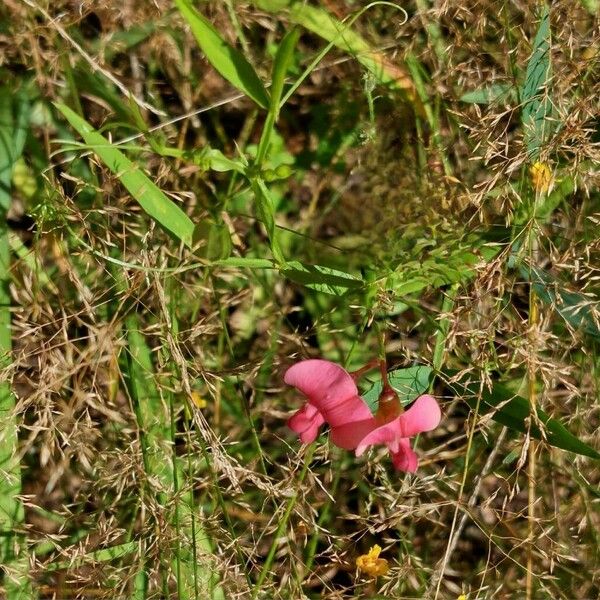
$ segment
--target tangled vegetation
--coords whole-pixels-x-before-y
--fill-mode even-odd
[[[600,438],[600,235],[599,1],[411,0],[404,2],[341,0],[106,0],[5,0],[0,9],[0,596],[8,600],[310,598],[542,599],[591,600],[600,596]],[[351,373],[384,360],[387,368],[365,371],[358,389],[373,414],[388,391],[405,406],[432,394],[441,408],[441,422],[411,440],[419,465],[388,459],[385,447],[360,448],[360,457],[333,444],[323,427],[314,442],[302,444],[286,423],[305,401],[283,378],[290,366],[315,358],[335,362]]]

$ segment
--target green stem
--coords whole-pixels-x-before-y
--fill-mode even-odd
[[[10,243],[7,222],[7,216],[11,201],[11,182],[14,165],[22,153],[29,116],[28,100],[22,92],[4,87],[0,89],[0,370],[6,377],[0,384],[0,565],[5,567],[4,583],[5,599],[10,600],[30,600],[36,597],[30,582],[25,536],[21,531],[25,518],[24,507],[19,497],[22,491],[21,471],[18,447],[18,422],[15,414],[16,402],[8,374],[12,364],[11,299],[9,287],[11,279],[10,260]]]
[[[296,490],[289,499],[286,508],[275,533],[266,559],[252,593],[252,600],[257,598],[266,579],[269,574],[277,549],[278,541],[286,527],[290,516],[295,506],[301,486],[308,471],[309,466],[316,448],[316,444],[312,443],[309,447],[305,456],[304,464],[296,484]]]

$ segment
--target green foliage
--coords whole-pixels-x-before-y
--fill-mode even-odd
[[[396,369],[388,373],[388,380],[391,386],[397,393],[401,403],[405,406],[411,403],[420,395],[427,391],[430,383],[432,370],[429,366],[420,365],[403,369]],[[375,384],[362,394],[362,397],[368,405],[372,413],[377,412],[379,397],[383,387],[380,378]]]
[[[309,265],[303,264],[297,261],[288,261],[284,269],[281,269],[281,273],[291,280],[323,293],[339,296],[345,294],[348,290],[355,289],[362,287],[364,283],[360,278],[344,272],[319,265]]]
[[[529,401],[513,392],[507,387],[500,383],[494,383],[491,390],[484,388],[479,393],[479,387],[473,383],[465,376],[457,382],[448,384],[454,393],[464,398],[472,409],[478,408],[480,415],[489,414],[496,421],[516,431],[528,434],[537,439],[542,440],[555,447],[598,460],[600,459],[600,453],[574,435],[559,421],[549,416],[546,412],[539,408],[532,414]],[[447,375],[451,376],[454,374],[447,371]]]
[[[177,0],[120,11],[8,4],[1,22],[5,84],[0,94],[0,351],[0,559],[6,600],[34,597],[29,580],[53,597],[121,594],[135,600],[352,596],[453,597],[493,589],[502,596],[595,597],[597,535],[592,508],[597,499],[595,422],[600,375],[597,285],[599,195],[595,189],[596,57],[592,2],[504,3],[495,14],[481,6],[437,16],[430,1],[416,0],[405,28],[403,9],[391,2],[256,0],[250,2]],[[421,461],[416,475],[396,474],[380,447],[361,461],[320,437],[306,449],[284,425],[304,400],[281,381],[289,363],[318,355],[353,371],[384,355],[389,365],[414,365],[387,373],[404,407],[427,391],[439,399],[444,417],[439,427],[411,442]],[[403,568],[369,581],[352,566],[376,542]],[[362,396],[374,412],[382,389],[380,376],[362,378]],[[535,188],[528,166],[542,160],[553,174],[551,189]],[[180,206],[161,189],[186,190],[186,206]],[[116,204],[122,185],[138,204]],[[153,243],[137,235],[153,220]],[[245,97],[231,99],[227,82]],[[561,17],[577,14],[576,28]],[[479,560],[484,539],[489,561]]]
[[[528,268],[521,266],[520,273],[532,284],[536,294],[541,300],[556,310],[561,317],[575,330],[581,330],[596,339],[600,341],[600,327],[598,323],[600,312],[600,302],[592,295],[588,296],[567,290],[562,283],[543,270],[533,266]]]
[[[19,459],[18,434],[18,423],[15,415],[16,401],[9,381],[0,381],[0,565],[5,567],[4,585],[7,600],[30,600],[36,597],[29,579],[28,559],[24,548],[25,538],[20,532],[25,516],[24,506],[20,498],[21,490],[21,469]],[[11,201],[11,182],[13,170],[22,153],[29,124],[30,103],[25,90],[21,89],[16,93],[6,85],[0,88],[0,367],[4,370],[12,366],[12,338],[10,306],[12,301],[9,286],[11,280],[10,247],[7,219]]]
[[[195,10],[189,0],[175,0],[176,5],[189,24],[193,34],[208,60],[218,72],[234,86],[256,102],[260,107],[265,108],[269,107],[269,96],[262,82],[253,67],[241,53],[228,44],[214,27],[202,14]]]
[[[188,216],[161,191],[141,169],[138,165],[129,160],[121,151],[95,130],[83,119],[65,105],[57,104],[57,107],[82,137],[87,145],[96,153],[147,213],[166,229],[172,233],[187,246],[191,246],[194,227],[193,223]]]
[[[548,136],[550,129],[548,118],[552,107],[550,97],[551,63],[550,51],[551,43],[550,16],[550,7],[544,3],[542,7],[540,22],[533,44],[532,54],[527,65],[524,84],[521,93],[523,129],[528,156],[532,160],[537,160],[540,155],[540,150]]]
[[[462,94],[460,97],[461,102],[476,104],[486,105],[512,100],[516,97],[514,87],[510,84],[493,84],[483,88]]]

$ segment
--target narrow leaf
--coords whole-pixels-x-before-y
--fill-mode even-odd
[[[275,122],[277,119],[286,75],[292,59],[294,50],[298,42],[300,34],[299,29],[294,28],[285,35],[278,48],[273,64],[272,75],[271,93],[270,110],[275,111]]]
[[[492,413],[492,418],[498,422],[514,430],[524,433],[529,432],[535,439],[545,439],[550,445],[598,460],[600,459],[600,453],[574,435],[559,421],[550,417],[543,409],[537,409],[537,418],[543,425],[544,435],[534,423],[529,427],[527,421],[531,415],[529,402],[524,398],[515,394],[501,383],[495,383],[491,391],[486,389],[482,392],[479,407],[480,414]],[[473,408],[477,405],[477,400],[479,388],[465,377],[460,382],[448,384],[450,388]],[[451,377],[454,373],[445,373]]]
[[[460,100],[465,103],[486,105],[498,102],[511,100],[515,95],[515,91],[511,84],[492,84],[492,85],[465,93],[461,95]]]
[[[146,213],[188,246],[192,246],[192,240],[194,225],[190,218],[174,203],[146,176],[138,166],[132,162],[118,149],[99,133],[86,121],[65,105],[56,103],[57,107],[90,147],[119,179],[124,186],[139,203]]]
[[[262,133],[257,152],[256,163],[259,168],[267,154],[270,144],[274,126],[278,119],[285,78],[289,64],[293,55],[293,51],[299,36],[299,32],[296,28],[286,34],[280,45],[276,54],[273,66],[272,75],[271,95],[268,114],[264,124]]]
[[[594,298],[577,292],[568,291],[555,279],[547,272],[537,267],[528,267],[522,266],[520,270],[523,277],[531,282],[538,297],[545,303],[554,307],[560,316],[574,329],[579,329],[600,340],[600,302]]]
[[[192,6],[189,0],[175,0],[176,5],[188,23],[197,42],[208,60],[217,71],[234,86],[251,98],[262,108],[268,108],[269,102],[269,96],[262,82],[253,67],[240,52],[228,44],[210,22]]]
[[[79,556],[74,560],[63,561],[50,563],[44,566],[44,569],[49,572],[65,569],[71,569],[80,567],[90,563],[107,562],[123,557],[135,552],[139,546],[139,542],[134,541],[98,550]]]
[[[266,229],[269,240],[271,250],[276,261],[282,265],[284,265],[286,261],[278,241],[274,212],[274,205],[269,191],[262,179],[256,178],[251,182],[251,186],[254,193],[256,210],[259,218],[262,222]]]
[[[319,36],[328,42],[351,54],[382,83],[394,88],[403,90],[409,100],[422,110],[413,82],[403,65],[394,63],[389,60],[381,53],[373,49],[369,43],[346,24],[333,17],[323,8],[292,0],[254,0],[254,4],[264,11],[277,12],[288,9],[288,16],[293,23],[300,25]]]
[[[25,509],[19,497],[21,493],[21,466],[19,461],[18,440],[19,423],[15,415],[15,400],[10,381],[5,380],[0,383],[0,563],[6,571],[4,588],[6,600],[32,600],[36,595],[32,589],[29,577],[28,558],[24,550],[26,543],[25,537],[19,532],[25,519]],[[23,91],[16,93],[12,89],[3,85],[0,89],[0,369],[3,371],[11,366],[12,361],[11,294],[9,288],[11,280],[10,247],[7,217],[11,202],[11,182],[14,166],[22,153],[29,121],[30,108],[27,96]]]
[[[521,95],[521,100],[523,104],[522,117],[525,141],[528,157],[532,160],[539,159],[540,149],[545,141],[549,132],[549,127],[547,119],[551,111],[551,104],[549,96],[549,87],[551,71],[550,64],[550,47],[551,41],[550,18],[550,11],[548,5],[544,4],[542,8],[541,20],[533,44],[533,50],[527,66],[525,80]]]
[[[291,280],[321,292],[338,296],[342,295],[350,289],[355,289],[363,287],[364,281],[348,273],[319,265],[308,265],[295,261],[289,261],[281,271],[281,273]]]

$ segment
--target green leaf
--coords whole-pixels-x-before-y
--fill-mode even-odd
[[[232,257],[215,261],[211,264],[217,266],[239,268],[262,269],[276,269],[277,265],[272,260],[247,257]]]
[[[551,73],[550,54],[551,37],[550,22],[550,11],[548,5],[544,4],[542,8],[541,20],[533,44],[533,51],[528,63],[526,73],[524,85],[521,94],[521,100],[523,104],[522,117],[525,143],[530,160],[537,160],[540,155],[540,150],[549,133],[549,124],[547,119],[551,111],[551,104],[549,96],[549,86]]]
[[[300,33],[299,29],[294,28],[286,34],[280,44],[277,51],[272,68],[270,110],[275,111],[275,121],[277,120],[286,76],[293,57],[293,54],[299,39]]]
[[[600,453],[595,450],[569,431],[561,422],[550,417],[546,412],[539,408],[537,410],[537,417],[544,427],[544,437],[538,427],[534,423],[529,427],[527,421],[531,415],[529,401],[517,395],[501,383],[495,383],[491,391],[486,389],[482,392],[479,407],[479,414],[485,414],[491,412],[494,420],[514,430],[524,433],[528,432],[536,439],[544,439],[552,446],[592,458],[596,460],[600,459]],[[460,382],[448,384],[455,394],[464,399],[474,410],[476,406],[479,389],[478,385],[470,382],[466,376]],[[450,377],[454,376],[455,372],[445,372]]]
[[[207,219],[197,225],[194,232],[193,239],[194,245],[201,240],[206,240],[205,246],[197,253],[211,261],[227,259],[231,255],[232,245],[231,237],[227,225],[222,221],[215,222],[211,220]]]
[[[402,369],[398,369],[388,373],[388,380],[393,389],[396,391],[403,406],[407,405],[414,401],[418,396],[427,391],[432,370],[430,366],[418,365],[411,367]],[[362,394],[362,398],[367,404],[372,413],[377,412],[378,400],[382,390],[382,383],[380,378],[372,387]]]
[[[287,16],[294,23],[303,27],[319,36],[331,44],[351,54],[382,83],[394,88],[402,90],[413,103],[418,102],[414,84],[404,67],[396,62],[388,61],[384,55],[376,50],[361,36],[351,29],[350,25],[355,19],[350,19],[350,24],[342,22],[331,15],[323,8],[294,0],[254,0],[254,4],[261,9],[270,12],[279,12],[287,9]],[[361,15],[370,6],[366,6],[360,11],[357,16]],[[387,4],[392,7],[391,3]]]
[[[273,65],[272,76],[271,94],[268,114],[263,129],[257,152],[256,160],[256,164],[260,167],[268,151],[274,126],[278,119],[285,78],[289,65],[293,56],[293,52],[299,37],[299,30],[295,28],[287,33],[278,48]]]
[[[13,169],[23,150],[28,129],[29,122],[30,106],[26,93],[22,90],[16,93],[3,86],[0,90],[0,209],[7,211],[10,205],[10,188]]]
[[[306,265],[297,261],[289,261],[281,271],[282,274],[291,280],[321,292],[338,296],[342,295],[350,289],[356,289],[362,287],[364,284],[363,280],[345,272],[319,265]]]
[[[194,225],[190,218],[157,187],[142,171],[137,165],[133,163],[118,149],[99,133],[86,121],[65,105],[61,104],[55,105],[82,137],[87,145],[94,151],[112,172],[117,176],[124,186],[139,203],[146,213],[188,246],[192,246],[192,240]]]
[[[520,271],[522,276],[532,283],[537,296],[545,303],[554,307],[561,317],[574,329],[582,330],[595,338],[600,339],[600,327],[598,323],[600,312],[600,301],[577,292],[571,292],[564,289],[559,282],[548,273],[537,267],[520,266]]]
[[[486,105],[503,101],[507,101],[514,98],[515,94],[515,91],[512,84],[494,84],[469,92],[464,93],[460,98],[461,101],[472,104],[479,104]]]
[[[188,23],[197,42],[208,60],[218,72],[234,86],[256,102],[262,108],[268,108],[269,102],[269,95],[253,67],[240,52],[228,44],[210,22],[192,6],[189,0],[175,0],[176,5]]]
[[[498,243],[488,243],[484,238],[474,235],[470,235],[458,240],[452,239],[447,243],[440,243],[425,253],[423,248],[419,250],[420,258],[411,260],[404,258],[399,263],[399,267],[387,279],[386,284],[398,296],[404,296],[415,293],[427,288],[437,288],[466,281],[473,277],[477,271],[477,266],[483,262],[488,262],[496,256],[503,246]],[[416,244],[411,253],[413,256],[416,252]]]
[[[19,496],[22,492],[21,469],[19,450],[19,421],[15,414],[16,399],[13,393],[10,379],[3,378],[0,382],[0,563],[5,571],[4,584],[4,597],[8,600],[32,600],[38,596],[31,587],[26,539],[22,532],[25,519],[25,508]],[[7,214],[11,204],[11,180],[15,165],[22,153],[29,126],[30,114],[29,99],[24,89],[16,91],[8,86],[1,86],[0,91],[0,369],[4,372],[12,366],[11,294],[9,288],[12,279],[9,234],[7,223]]]
[[[44,570],[50,572],[65,569],[71,569],[80,567],[90,563],[107,562],[123,557],[135,552],[139,546],[139,542],[134,541],[94,551],[78,557],[74,560],[70,560],[51,563],[44,566]]]
[[[286,261],[278,241],[277,232],[274,214],[274,205],[269,191],[264,182],[260,178],[256,178],[251,181],[251,185],[255,198],[255,206],[258,217],[266,228],[271,250],[275,259],[279,264],[284,265]]]

